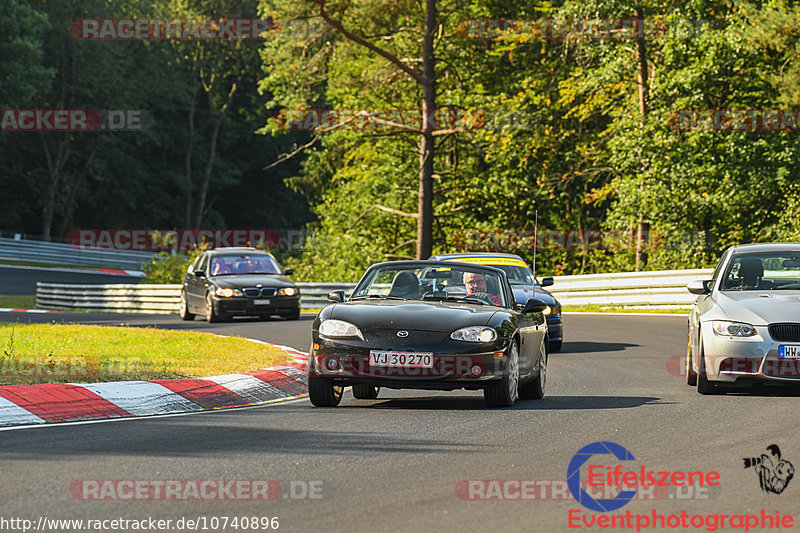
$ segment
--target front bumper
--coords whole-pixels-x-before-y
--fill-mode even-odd
[[[780,358],[779,349],[781,345],[792,345],[796,343],[774,341],[769,334],[767,326],[755,326],[758,334],[751,338],[736,338],[716,335],[711,329],[710,324],[702,330],[706,374],[709,381],[732,383],[739,381],[755,381],[793,383],[800,383],[800,359]]]
[[[491,345],[478,345],[468,346],[466,342],[452,341],[427,345],[422,344],[404,345],[400,343],[390,346],[366,342],[358,339],[349,340],[319,338],[315,331],[314,340],[309,355],[308,375],[333,379],[338,385],[368,384],[389,388],[409,388],[434,390],[481,389],[498,380],[507,372],[507,361],[506,350],[509,340],[499,340]],[[429,368],[413,367],[409,368],[374,366],[370,365],[370,354],[372,350],[406,353],[432,353],[433,367]]]
[[[253,316],[272,315],[291,316],[299,313],[300,307],[300,296],[275,296],[268,298],[270,304],[255,304],[256,299],[247,297],[233,297],[225,298],[213,296],[212,301],[216,313],[221,316]]]

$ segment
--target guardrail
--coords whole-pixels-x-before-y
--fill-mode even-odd
[[[711,269],[692,270],[658,271],[631,273],[601,274],[554,277],[555,285],[547,288],[564,305],[687,307],[693,303],[695,297],[685,289],[689,281],[710,277]],[[124,284],[88,285],[41,283],[37,285],[37,307],[52,309],[65,309],[74,308],[98,311],[141,313],[177,313],[181,285]],[[327,295],[331,290],[342,289],[348,294],[355,288],[355,283],[297,283],[301,296],[301,309],[317,309],[327,304]]]
[[[25,262],[53,266],[58,265],[89,266],[127,270],[141,271],[143,263],[149,263],[153,256],[152,252],[118,250],[95,248],[85,248],[63,243],[19,239],[0,237],[0,260]]]

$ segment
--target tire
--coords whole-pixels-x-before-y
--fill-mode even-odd
[[[213,305],[210,294],[207,294],[206,299],[205,319],[209,323],[216,323],[221,321],[220,317],[215,311]]]
[[[343,387],[334,385],[331,379],[327,378],[323,378],[316,376],[308,376],[308,383],[309,398],[312,404],[317,407],[334,407],[340,404],[343,392]]]
[[[181,319],[185,321],[190,321],[195,319],[195,315],[189,312],[185,294],[182,290],[180,298],[180,302],[179,315]]]
[[[697,384],[697,392],[704,395],[711,395],[724,394],[725,392],[721,385],[707,379],[704,351],[701,343],[699,358],[699,363],[696,382]]]
[[[508,407],[514,404],[518,396],[519,388],[519,353],[517,340],[513,340],[508,352],[508,372],[504,374],[501,380],[484,389],[485,400],[489,407]]]
[[[520,399],[540,399],[544,396],[546,385],[546,373],[548,353],[545,347],[545,343],[542,344],[539,355],[539,370],[536,376],[531,381],[520,387],[519,392]]]
[[[562,348],[563,339],[558,341],[553,341],[549,342],[548,351],[550,353],[556,352],[560,352]]]
[[[376,386],[360,384],[352,385],[352,390],[353,396],[357,399],[363,399],[367,400],[372,399],[376,399],[378,396],[380,388]]]
[[[691,348],[691,337],[689,333],[688,337],[687,348],[687,352],[685,364],[686,380],[686,384],[690,386],[697,386],[697,373],[694,372],[693,365],[693,356]]]

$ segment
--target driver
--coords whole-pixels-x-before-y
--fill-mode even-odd
[[[478,273],[466,272],[463,277],[466,290],[467,296],[473,295],[487,301],[491,301],[494,305],[499,306],[501,305],[501,299],[499,294],[495,295],[489,293],[487,288],[486,277],[482,274]]]

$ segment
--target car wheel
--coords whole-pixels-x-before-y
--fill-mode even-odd
[[[309,399],[314,406],[321,407],[335,407],[340,403],[343,392],[343,387],[334,385],[331,379],[314,376],[308,376],[308,383]]]
[[[485,402],[491,407],[508,407],[513,405],[518,396],[519,372],[519,354],[517,341],[513,340],[507,355],[508,359],[508,372],[503,375],[502,379],[490,386],[484,389]]]
[[[374,399],[378,397],[379,392],[380,388],[376,386],[360,384],[352,385],[352,390],[353,396],[357,399]]]
[[[700,394],[707,395],[724,394],[725,392],[721,385],[707,379],[706,367],[703,347],[701,343],[699,357],[699,363],[696,382],[697,384],[697,390]]]
[[[182,320],[189,321],[193,320],[195,317],[195,315],[189,312],[185,294],[184,292],[181,292],[180,300],[179,315]]]
[[[563,339],[558,341],[553,341],[549,342],[549,350],[548,350],[550,353],[555,352],[560,352],[562,348]]]
[[[212,300],[211,299],[211,295],[207,293],[206,300],[205,318],[208,323],[215,323],[220,321],[219,315],[215,312]]]
[[[545,347],[545,343],[542,343],[540,350],[538,364],[539,370],[536,376],[528,383],[520,387],[519,392],[519,397],[522,399],[540,399],[544,397],[546,382],[546,373],[548,352]]]
[[[687,352],[685,366],[686,380],[686,384],[690,386],[697,386],[697,373],[694,372],[693,365],[693,356],[691,348],[691,336],[689,333],[688,337],[687,348]]]

